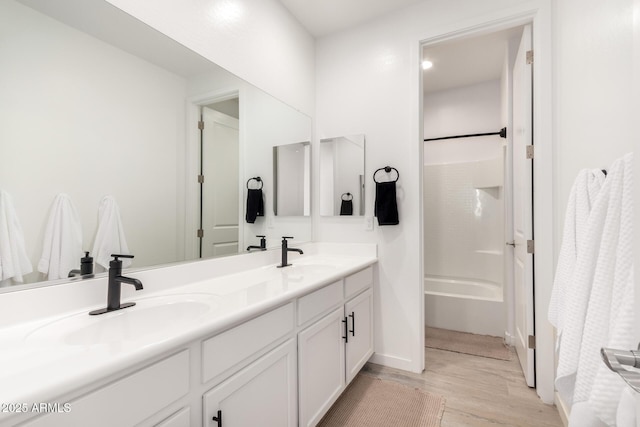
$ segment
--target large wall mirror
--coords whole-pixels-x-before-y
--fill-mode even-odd
[[[360,134],[321,139],[320,144],[320,216],[364,216],[365,181],[364,177],[365,159],[365,136]]]
[[[0,189],[9,195],[23,231],[25,249],[34,271],[24,276],[24,285],[9,279],[0,282],[1,291],[24,289],[26,283],[60,283],[36,271],[43,249],[43,239],[54,199],[63,192],[74,205],[81,224],[83,250],[92,251],[98,225],[98,207],[105,196],[111,196],[117,203],[129,251],[135,255],[131,268],[142,268],[241,252],[258,242],[256,235],[267,235],[267,247],[278,247],[281,235],[293,235],[298,242],[311,241],[311,217],[275,217],[271,199],[274,189],[271,155],[274,146],[311,140],[311,119],[102,0],[7,0],[0,2],[0,79],[3,94],[0,98]],[[265,212],[252,223],[245,221],[247,197],[246,179],[261,175]]]

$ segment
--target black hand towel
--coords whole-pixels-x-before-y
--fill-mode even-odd
[[[378,219],[378,225],[395,225],[399,224],[396,196],[396,184],[394,180],[390,182],[376,182],[376,196],[374,210],[375,215]]]
[[[353,215],[353,201],[351,200],[344,200],[344,198],[341,202],[340,215]]]
[[[256,217],[259,216],[264,216],[264,209],[263,196],[262,189],[248,189],[247,199],[246,216],[246,223],[255,223]]]

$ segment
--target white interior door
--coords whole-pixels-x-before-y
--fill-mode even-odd
[[[238,253],[239,213],[239,139],[238,120],[232,117],[204,107],[203,112],[203,119],[204,123],[203,136],[202,163],[204,179],[202,190],[202,228],[204,232],[202,247],[202,258]]]
[[[527,241],[533,239],[532,191],[532,160],[528,159],[526,153],[527,146],[533,143],[532,134],[532,65],[527,63],[527,52],[531,50],[531,26],[525,26],[513,70],[513,208],[514,236],[515,245],[514,254],[515,316],[516,349],[527,384],[531,387],[535,387],[535,354],[529,343],[529,336],[534,336],[533,267],[533,254],[527,250]]]

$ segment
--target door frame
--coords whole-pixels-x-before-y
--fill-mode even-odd
[[[207,105],[235,98],[242,99],[242,89],[208,92],[188,98],[186,102],[186,129],[187,135],[185,147],[185,173],[184,177],[185,189],[184,247],[186,260],[194,260],[199,259],[198,251],[199,241],[195,231],[199,228],[200,212],[200,200],[199,185],[197,178],[200,172],[199,164],[200,152],[200,131],[197,124],[201,116],[201,108]],[[243,120],[243,103],[240,101],[239,114],[239,158],[244,159]],[[244,240],[244,228],[240,225],[244,223],[240,219],[238,233],[239,247],[242,247]],[[240,161],[239,166],[239,177],[244,176],[244,162]],[[242,203],[242,197],[239,197],[239,216],[242,217],[244,210]],[[238,190],[240,195],[244,195],[242,184],[239,178]]]
[[[420,217],[424,217],[423,186],[423,164],[424,153],[423,142],[424,126],[422,70],[422,47],[446,41],[482,35],[530,23],[534,32],[532,42],[534,54],[533,85],[533,136],[535,149],[534,176],[534,199],[533,220],[535,224],[536,260],[534,267],[535,286],[534,293],[534,326],[536,333],[536,366],[537,393],[543,402],[550,404],[555,401],[554,390],[555,365],[553,329],[547,319],[548,308],[553,280],[555,252],[554,225],[553,153],[554,147],[552,141],[553,134],[552,117],[553,96],[552,85],[551,0],[540,0],[529,2],[464,21],[435,28],[422,35],[412,47],[415,67],[414,84],[418,115],[416,140],[419,145],[416,167],[419,175]],[[424,331],[424,265],[421,260],[419,270],[420,307],[421,319],[420,330]],[[424,233],[422,221],[420,221],[420,260],[424,259]],[[424,333],[420,333],[420,343],[424,370]]]

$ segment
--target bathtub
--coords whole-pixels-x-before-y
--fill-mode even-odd
[[[425,298],[425,325],[433,327],[493,336],[504,336],[506,328],[506,308],[504,304],[503,291],[501,284],[486,281],[440,277],[432,277],[428,276],[424,278]]]

